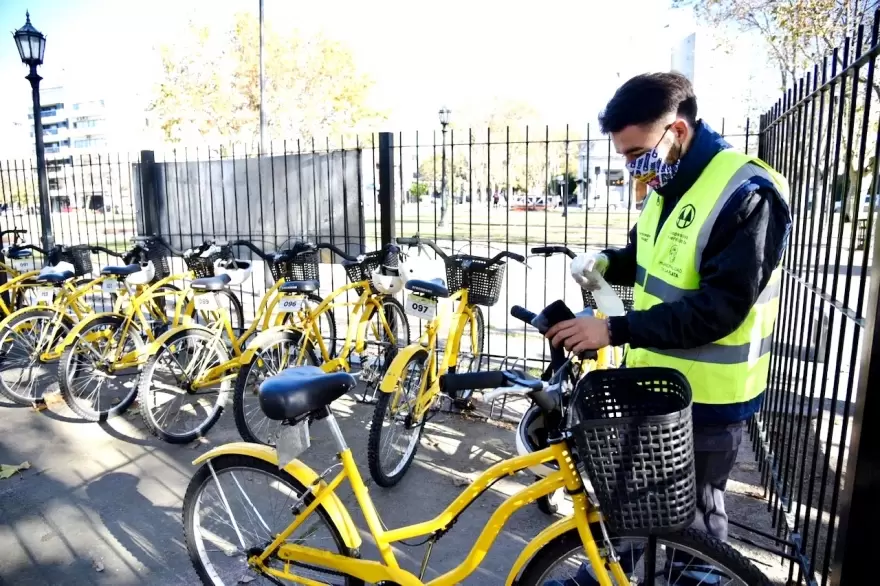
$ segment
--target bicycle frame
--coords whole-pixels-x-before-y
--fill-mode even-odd
[[[581,537],[586,552],[601,586],[614,586],[606,568],[607,563],[618,585],[630,584],[619,563],[601,557],[598,546],[589,525],[602,519],[599,511],[589,500],[566,443],[561,441],[532,454],[514,457],[491,466],[476,479],[443,511],[430,520],[386,531],[350,451],[330,413],[328,419],[338,446],[342,469],[330,482],[311,482],[314,499],[260,554],[251,556],[247,562],[268,575],[302,584],[325,584],[290,573],[292,562],[326,568],[356,577],[370,583],[393,582],[406,586],[424,585],[419,577],[401,568],[392,550],[391,543],[426,536],[441,536],[450,529],[460,515],[497,480],[539,464],[555,461],[559,467],[557,471],[506,499],[491,516],[463,562],[451,570],[427,583],[431,586],[449,586],[460,583],[477,569],[502,528],[513,514],[536,499],[564,487],[571,494],[575,511],[573,515],[554,524],[529,543],[516,561],[506,581],[510,585],[533,554],[553,538],[576,527]],[[305,546],[285,542],[322,503],[335,508],[339,502],[335,492],[346,478],[350,483],[357,502],[379,551],[381,561],[363,560]],[[210,452],[193,462],[197,464],[210,460],[217,455],[246,452],[251,444],[230,444]],[[273,556],[287,563],[281,571],[267,567],[264,562]],[[297,459],[292,464],[294,469],[302,471],[304,466]],[[359,546],[361,538],[355,534],[354,541]]]
[[[467,324],[476,319],[471,306],[468,302],[468,291],[463,289],[448,297],[452,301],[460,301],[453,312],[449,336],[442,358],[438,365],[437,354],[438,333],[445,316],[440,314],[426,324],[425,331],[417,342],[411,345],[406,352],[401,354],[401,359],[391,365],[380,386],[381,391],[399,394],[402,390],[397,382],[404,376],[402,370],[408,361],[410,355],[423,349],[428,353],[426,369],[428,376],[422,378],[422,386],[419,390],[416,403],[413,408],[413,418],[418,421],[429,408],[440,391],[439,377],[457,364],[461,337]],[[472,348],[477,347],[477,335],[476,328],[471,326]],[[391,405],[399,405],[398,396],[394,396]]]
[[[46,351],[41,356],[42,361],[59,359],[65,349],[75,341],[92,320],[108,315],[124,316],[120,340],[125,340],[135,326],[132,324],[137,320],[148,337],[148,341],[154,341],[153,333],[146,315],[154,312],[156,307],[153,301],[157,297],[169,295],[170,293],[158,291],[161,287],[177,280],[190,279],[193,273],[170,275],[148,286],[137,286],[133,295],[118,295],[111,312],[96,313],[78,323],[57,347]],[[109,370],[114,371],[123,370],[141,365],[147,360],[143,348],[137,348],[119,356],[115,356],[125,345],[120,343],[109,359]],[[176,303],[172,326],[182,322],[184,315],[188,315],[194,301],[190,300],[186,304]],[[102,275],[76,290],[76,297],[81,296],[113,276]],[[86,336],[87,341],[94,341],[107,334],[103,332],[94,332]],[[187,289],[172,294],[179,297],[186,296]]]
[[[4,263],[0,263],[0,270],[4,270],[9,276],[16,275],[0,286],[0,314],[5,316],[10,315],[13,311],[13,306],[6,304],[6,293],[20,289],[29,288],[33,288],[34,284],[23,285],[23,282],[28,279],[35,278],[40,274],[40,270],[29,271],[25,273],[19,273],[10,267],[7,267]],[[10,298],[10,305],[13,299]],[[20,290],[18,294],[23,294]]]
[[[303,321],[302,331],[306,334],[295,365],[304,365],[309,340],[314,340],[320,350],[322,361],[321,368],[326,372],[333,372],[341,369],[348,373],[351,369],[349,358],[352,352],[362,353],[366,346],[366,328],[375,311],[379,315],[382,325],[392,344],[396,344],[396,339],[383,311],[379,296],[371,291],[371,285],[369,280],[350,283],[336,289],[317,307],[310,312]],[[336,358],[331,359],[321,332],[319,319],[320,315],[329,309],[344,306],[351,306],[344,344]],[[334,302],[335,299],[344,293],[360,286],[364,290],[355,302]]]

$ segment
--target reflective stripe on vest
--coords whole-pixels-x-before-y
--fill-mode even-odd
[[[717,218],[736,191],[753,176],[763,176],[775,184],[783,198],[787,196],[787,184],[784,178],[758,159],[729,150],[717,154],[688,192],[683,195],[661,227],[658,222],[663,205],[662,196],[655,192],[645,202],[637,227],[637,260],[634,305],[635,310],[645,310],[659,303],[673,303],[699,289],[702,257]],[[626,362],[633,366],[666,366],[678,369],[688,378],[693,390],[695,403],[732,404],[752,399],[761,393],[766,386],[774,323],[778,312],[781,269],[777,268],[743,322],[734,332],[715,342],[697,348],[669,350],[650,348],[629,349]]]

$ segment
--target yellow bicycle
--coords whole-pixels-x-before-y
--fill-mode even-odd
[[[96,289],[109,295],[114,302],[111,311],[93,313],[82,319],[66,334],[60,344],[42,353],[40,359],[48,362],[58,357],[57,373],[61,395],[73,412],[88,421],[101,421],[125,412],[136,399],[141,368],[146,360],[146,347],[170,328],[196,317],[196,308],[188,287],[181,289],[172,283],[191,279],[195,273],[194,267],[210,261],[203,256],[212,248],[210,241],[187,251],[176,250],[158,237],[137,237],[133,248],[122,254],[100,247],[92,247],[91,252],[101,252],[122,259],[123,266],[105,266],[98,277],[76,291],[77,296]],[[180,274],[171,274],[165,251],[184,258],[188,271]],[[60,308],[57,315],[64,315]]]
[[[424,280],[409,279],[404,287],[411,292],[404,305],[406,313],[427,321],[424,333],[418,341],[402,349],[389,367],[379,387],[380,393],[374,410],[368,441],[368,459],[371,476],[379,486],[391,487],[400,481],[413,461],[429,412],[440,394],[439,377],[447,372],[454,373],[458,364],[460,346],[465,332],[469,330],[471,348],[481,351],[484,328],[482,312],[477,305],[491,306],[497,302],[505,269],[505,257],[524,262],[524,256],[504,250],[491,259],[467,255],[447,255],[434,242],[417,236],[412,238],[398,238],[398,244],[410,246],[429,246],[443,260],[446,267],[447,284],[440,279]],[[450,330],[442,358],[438,360],[439,346],[438,333],[445,317],[438,312],[438,298],[447,298],[458,303],[452,314]]]
[[[172,443],[187,443],[207,433],[220,418],[228,400],[230,390],[239,370],[250,363],[262,349],[293,341],[296,335],[293,330],[299,311],[322,304],[322,300],[317,294],[318,259],[315,247],[299,242],[292,247],[269,255],[247,239],[227,243],[215,243],[221,252],[213,264],[218,274],[193,280],[189,286],[194,294],[194,310],[209,316],[207,325],[191,321],[177,324],[147,346],[143,354],[147,357],[139,384],[141,414],[149,430],[160,439]],[[248,329],[237,327],[231,317],[230,307],[241,306],[228,287],[244,283],[250,278],[252,266],[249,261],[233,258],[231,248],[244,245],[269,264],[276,281],[263,296]],[[335,324],[332,313],[326,313],[321,322],[335,336]],[[221,295],[235,302],[225,305],[219,300]]]
[[[31,250],[42,251],[39,247],[24,244],[21,235],[26,234],[28,230],[18,229],[0,231],[0,246],[2,246],[3,236],[13,234],[13,241],[8,247],[4,246],[0,250],[0,316],[5,317],[14,311],[36,301],[33,289],[36,285],[36,276],[40,273],[36,269]]]
[[[572,409],[563,405],[552,385],[513,371],[444,376],[440,382],[459,389],[501,387],[492,392],[525,394],[542,407],[550,431],[548,447],[525,456],[511,457],[492,466],[472,482],[448,507],[431,520],[387,530],[376,509],[329,404],[353,389],[357,381],[348,373],[325,373],[312,365],[292,368],[262,383],[259,401],[267,417],[285,423],[276,448],[243,442],[216,447],[194,461],[199,467],[187,489],[183,505],[184,536],[192,563],[204,584],[231,585],[261,579],[271,584],[340,585],[379,584],[453,586],[475,573],[511,515],[536,499],[564,487],[572,497],[575,512],[544,529],[515,558],[504,584],[523,586],[677,584],[679,576],[702,575],[702,583],[769,586],[770,582],[747,559],[725,544],[692,529],[685,529],[694,517],[693,463],[677,451],[690,440],[690,394],[686,379],[672,369],[654,369],[641,377],[632,369],[601,371],[588,375],[575,394]],[[557,469],[545,478],[516,492],[494,510],[462,563],[429,581],[424,578],[434,544],[448,533],[467,508],[498,480],[543,463],[554,463]],[[612,471],[626,474],[614,462],[614,450],[603,450],[603,440],[616,450],[638,448],[628,437],[642,438],[646,432],[652,441],[662,442],[671,428],[677,433],[653,454],[642,448],[638,456],[651,456],[652,467],[634,477],[640,491],[620,508],[630,516],[613,511],[606,517],[586,491],[575,461],[575,451],[612,465]],[[631,420],[586,419],[599,416],[590,409],[620,382],[622,398],[666,400],[671,423],[652,423],[656,432]],[[295,458],[309,445],[309,421],[326,421],[336,446],[337,462],[319,474]],[[346,479],[379,553],[380,561],[361,559],[362,535],[337,493]],[[401,567],[391,545],[420,537],[427,546],[417,574]],[[627,537],[614,537],[613,526],[629,522]],[[590,435],[599,430],[611,430],[598,441]],[[601,487],[613,487],[613,475]]]
[[[262,413],[257,401],[257,390],[262,381],[290,366],[307,364],[320,366],[324,372],[350,371],[356,354],[361,378],[368,390],[377,384],[394,358],[398,349],[410,343],[409,322],[401,304],[393,297],[403,286],[398,267],[401,254],[397,245],[387,244],[380,250],[353,257],[330,244],[318,244],[315,249],[327,249],[340,256],[350,282],[338,288],[314,308],[293,299],[289,301],[295,330],[274,334],[275,338],[259,345],[238,373],[234,392],[233,409],[237,428],[244,441],[273,445],[280,426]],[[321,326],[328,314],[333,315],[334,308],[350,306],[345,339],[338,353],[334,355],[330,350],[331,342]],[[282,287],[287,291],[302,293],[316,286],[308,282],[287,282]],[[357,294],[354,303],[341,300],[349,290]]]

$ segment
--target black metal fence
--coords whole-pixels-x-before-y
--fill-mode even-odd
[[[878,387],[877,366],[880,360],[872,343],[878,302],[875,222],[878,209],[878,178],[880,103],[880,81],[874,72],[879,51],[877,17],[870,30],[860,27],[857,34],[800,80],[761,120],[760,156],[790,179],[790,200],[794,223],[785,259],[779,322],[777,326],[769,389],[761,412],[749,428],[759,459],[769,509],[780,535],[789,540],[795,559],[789,567],[789,580],[798,583],[864,584],[874,572],[870,545],[875,544],[878,515],[871,498],[877,495],[876,441],[870,442],[871,386]]]

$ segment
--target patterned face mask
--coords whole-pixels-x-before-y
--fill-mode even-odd
[[[627,168],[633,178],[655,189],[661,188],[671,180],[677,171],[679,166],[678,162],[671,164],[667,163],[659,153],[657,148],[670,127],[668,125],[660,140],[654,148],[638,157],[634,160],[625,164]]]

